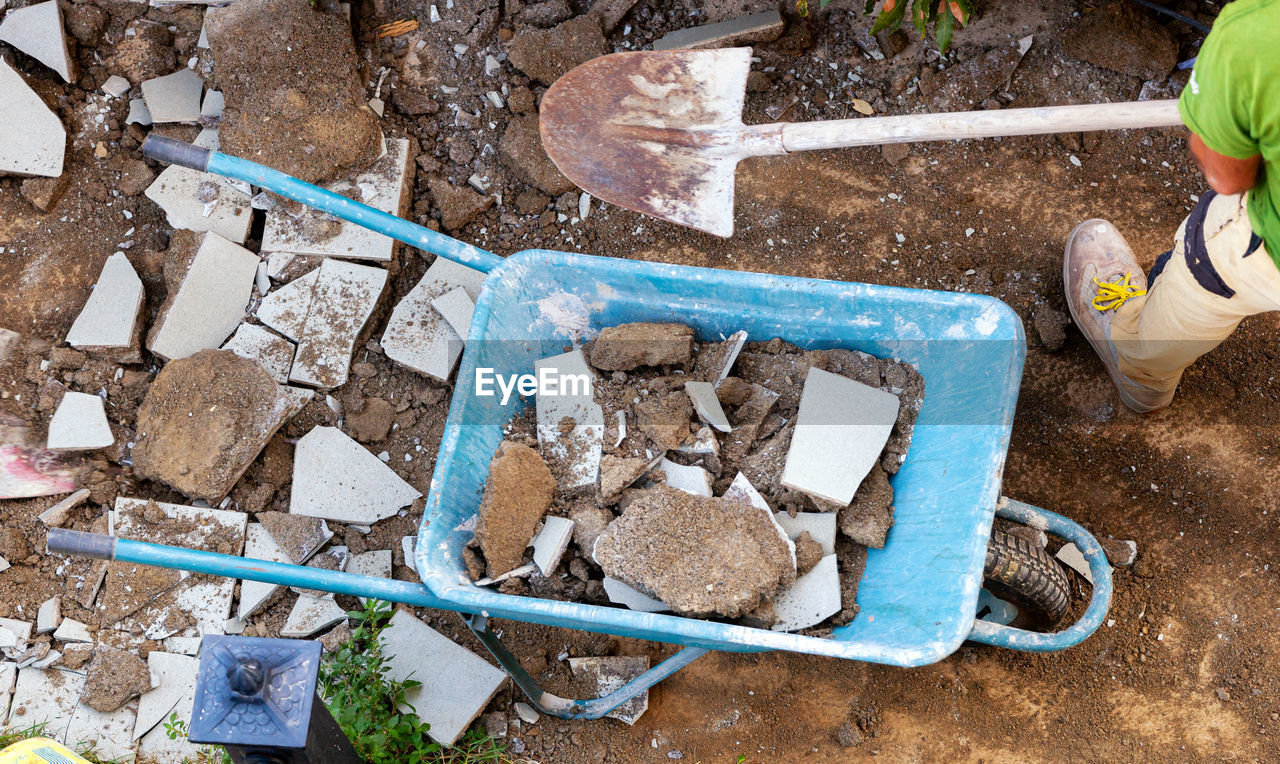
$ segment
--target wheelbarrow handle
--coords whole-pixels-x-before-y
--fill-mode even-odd
[[[431,253],[487,273],[504,259],[497,255],[388,213],[257,163],[162,136],[148,135],[141,148],[143,155],[158,161],[239,180],[275,193]]]
[[[1093,634],[1102,623],[1108,611],[1112,592],[1111,568],[1104,551],[1092,534],[1073,521],[1059,514],[1011,499],[1003,498],[995,511],[997,515],[1054,534],[1075,544],[1089,564],[1093,581],[1091,601],[1083,615],[1067,629],[1053,633],[1034,632],[977,619],[968,637],[972,641],[1006,648],[1036,652],[1053,652],[1077,645]]]
[[[52,527],[47,536],[48,553],[140,564],[370,598],[441,610],[454,610],[453,605],[432,595],[422,584],[182,548]],[[581,700],[563,698],[543,691],[496,634],[488,628],[486,616],[482,613],[462,617],[465,622],[539,711],[561,719],[598,719],[707,652],[704,648],[686,647],[611,693],[597,699]]]

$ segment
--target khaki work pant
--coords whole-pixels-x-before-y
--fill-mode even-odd
[[[1147,294],[1127,301],[1114,313],[1109,330],[1117,352],[1120,371],[1141,389],[1130,391],[1144,402],[1158,407],[1169,403],[1185,368],[1226,339],[1245,316],[1280,309],[1280,271],[1251,228],[1247,208],[1247,193],[1225,196],[1208,192],[1179,227],[1172,251],[1161,256],[1152,270]]]

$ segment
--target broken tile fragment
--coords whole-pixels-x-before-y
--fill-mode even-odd
[[[448,381],[464,345],[464,335],[454,330],[446,318],[432,305],[432,301],[460,287],[473,302],[478,298],[485,277],[485,273],[438,256],[419,282],[395,307],[381,338],[381,344],[388,357],[404,366],[442,381]]]
[[[256,255],[215,233],[205,233],[203,241],[175,293],[161,310],[149,336],[147,346],[153,352],[168,360],[184,358],[201,350],[219,347],[237,327],[243,317],[251,295],[258,261]]]
[[[392,550],[376,550],[354,555],[350,559],[347,565],[346,572],[361,575],[382,578],[392,578]],[[364,597],[357,597],[362,605],[367,603],[370,598]]]
[[[317,570],[339,572],[345,572],[351,555],[349,547],[342,545],[333,545],[314,556],[305,566]],[[329,593],[325,590],[309,589],[298,586],[289,586],[290,590],[296,593],[316,597],[323,597]]]
[[[177,165],[170,165],[163,170],[145,191],[145,196],[165,211],[168,223],[174,227],[200,232],[209,231],[216,233],[231,242],[243,243],[247,237],[252,218],[251,198],[238,187],[236,181]],[[194,145],[214,150],[221,148],[217,129],[206,128],[193,141]]]
[[[138,411],[133,456],[135,472],[141,477],[159,480],[193,498],[216,504],[228,493],[286,419],[292,401],[259,364],[224,350],[203,350],[191,356],[169,362],[154,379]]]
[[[129,81],[125,78],[118,75],[111,75],[102,86],[102,91],[113,98],[117,98],[127,93],[131,86]]]
[[[126,125],[131,124],[139,124],[145,126],[149,126],[153,123],[150,114],[142,98],[132,98],[129,104],[129,111],[126,118]]]
[[[298,345],[288,381],[320,388],[334,388],[347,382],[352,352],[356,339],[373,310],[387,279],[387,270],[327,258],[318,269],[309,309],[298,339]]]
[[[134,754],[132,736],[136,718],[136,711],[127,705],[106,713],[97,710],[85,702],[81,702],[76,708],[65,733],[65,741],[76,743],[74,747],[83,750],[87,748],[92,750],[95,757],[102,761],[130,761]]]
[[[115,442],[105,414],[103,399],[95,395],[68,391],[64,395],[49,424],[47,448],[56,451],[75,451],[92,450],[109,447]]]
[[[774,514],[775,519],[793,541],[803,533],[808,533],[811,539],[820,545],[824,555],[830,555],[835,553],[836,530],[836,513],[799,512],[794,517],[785,512],[778,512]]]
[[[1061,547],[1055,555],[1055,558],[1079,574],[1092,585],[1093,581],[1092,571],[1088,561],[1083,554],[1075,544],[1068,542]]]
[[[340,522],[370,524],[389,517],[421,496],[420,492],[397,475],[374,455],[336,428],[320,426],[313,429],[297,443],[294,460],[293,485],[290,502],[290,513],[333,520]]]
[[[841,610],[841,589],[836,555],[832,554],[823,557],[812,570],[796,579],[794,584],[779,593],[770,601],[777,619],[771,628],[776,631],[795,631],[816,625]]]
[[[282,205],[268,212],[261,250],[263,254],[285,252],[294,254],[391,261],[396,240],[351,222],[340,221],[324,213],[308,208],[295,217]],[[405,139],[389,138],[386,142],[386,153],[352,180],[324,184],[325,188],[396,216],[406,215],[412,182],[408,171],[411,165],[409,141]]]
[[[44,724],[43,733],[46,737],[62,739],[75,712],[85,680],[83,675],[77,672],[55,670],[45,670],[27,667],[19,670],[10,705],[10,720],[21,720],[22,726],[27,727]]]
[[[318,269],[309,272],[268,293],[262,298],[255,314],[262,323],[296,342],[301,336],[310,307],[319,273]]]
[[[224,97],[221,91],[213,90],[208,90],[205,94],[201,107],[200,117],[204,120],[217,120],[221,118],[224,109],[225,103]]]
[[[318,518],[281,512],[259,512],[257,518],[279,548],[285,555],[288,561],[299,565],[304,564],[315,552],[332,538],[334,534],[329,529],[325,521]]]
[[[414,679],[422,684],[405,692],[405,705],[430,726],[428,735],[445,746],[453,744],[485,707],[506,679],[506,673],[462,647],[403,610],[397,610],[382,636],[384,641],[383,652],[389,663],[388,677],[395,680]]]
[[[601,329],[591,346],[590,356],[591,364],[597,368],[609,371],[628,371],[641,366],[676,365],[683,364],[690,360],[693,346],[693,329],[685,325],[673,323],[628,323]]]
[[[556,484],[551,472],[539,454],[528,446],[504,440],[491,460],[474,533],[486,559],[488,575],[493,578],[522,565],[524,552],[551,503]]]
[[[550,389],[536,397],[537,434],[540,448],[563,488],[572,489],[594,485],[597,480],[603,445],[604,425],[603,408],[593,400],[593,373],[587,365],[580,347],[570,352],[534,362],[537,379],[554,378],[557,382],[554,394]]]
[[[290,562],[288,556],[280,549],[264,526],[259,523],[250,523],[247,527],[244,554],[246,558],[282,563]],[[276,584],[245,579],[240,582],[239,603],[236,612],[236,618],[243,620],[267,603],[281,587]]]
[[[685,383],[685,389],[688,394],[695,411],[701,419],[722,432],[730,432],[732,428],[722,408],[713,384],[708,382],[690,381]]]
[[[569,659],[570,668],[575,678],[595,680],[595,697],[602,697],[620,689],[629,682],[646,672],[651,665],[648,656],[633,656],[579,657]],[[607,713],[605,717],[618,719],[629,725],[633,725],[648,709],[648,692],[645,690]]]
[[[66,131],[58,117],[7,62],[0,58],[0,103],[5,105],[0,111],[0,134],[5,137],[0,143],[0,174],[57,177],[62,174],[66,142]]]
[[[144,297],[144,290],[141,280],[123,252],[116,252],[107,259],[88,300],[68,332],[67,342],[73,347],[90,351],[133,348],[138,338],[139,316]]]
[[[203,82],[199,75],[191,69],[183,68],[171,74],[142,82],[141,91],[148,110],[155,124],[178,122],[194,124],[199,121]]]
[[[593,556],[605,574],[664,602],[676,613],[692,616],[718,615],[737,618],[795,581],[794,551],[767,513],[737,501],[696,496],[665,487],[657,487],[640,493],[595,541]]]
[[[659,467],[666,477],[666,483],[669,487],[695,495],[706,497],[712,496],[712,479],[710,473],[702,467],[681,465],[664,458],[659,462]]]
[[[319,597],[303,593],[295,603],[284,626],[280,632],[280,636],[286,638],[304,638],[309,637],[328,627],[346,619],[346,611],[337,604],[332,594]]]
[[[467,338],[474,308],[474,303],[464,287],[456,287],[443,295],[432,300],[431,304],[445,319],[458,336],[463,339],[464,343]]]
[[[718,386],[729,374],[748,338],[748,334],[744,329],[731,334],[728,339],[717,343],[706,343],[700,346],[695,362],[694,370],[691,376],[695,379]]]
[[[295,348],[292,343],[276,334],[256,324],[241,323],[229,340],[223,345],[222,349],[231,351],[244,358],[258,362],[271,376],[277,382],[282,384],[288,381],[288,375],[294,359]]]
[[[198,748],[183,737],[170,739],[162,723],[175,713],[179,719],[190,719],[194,704],[194,696],[200,661],[196,658],[154,650],[146,657],[150,673],[158,679],[158,684],[142,695],[139,701],[133,736],[135,740],[141,739],[138,752],[156,761],[197,761]]]
[[[641,612],[667,612],[671,609],[664,603],[641,592],[609,576],[605,576],[603,580],[603,587],[610,601]]]
[[[53,633],[53,638],[62,642],[83,643],[93,643],[93,638],[85,623],[65,617]]]
[[[555,516],[549,516],[545,518],[543,528],[533,540],[533,559],[543,576],[551,576],[558,564],[572,536],[574,524],[571,520]]]
[[[721,22],[672,31],[653,43],[653,50],[700,49],[732,47],[776,40],[782,33],[785,25],[778,11],[772,9],[766,11]]]
[[[38,609],[36,625],[36,634],[44,634],[54,631],[62,621],[61,610],[61,598],[55,596],[43,602]]]
[[[69,84],[75,79],[74,61],[69,52],[64,32],[63,18],[56,0],[50,0],[9,11],[0,23],[0,40],[29,55],[56,72]]]
[[[849,504],[862,481],[877,462],[897,418],[899,402],[897,396],[812,366],[806,377],[796,423],[781,480],[783,486],[838,505]]]

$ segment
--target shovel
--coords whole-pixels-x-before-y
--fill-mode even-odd
[[[1171,126],[1181,124],[1175,100],[1024,108],[745,126],[741,118],[751,53],[750,47],[703,51],[689,50],[617,53],[593,59],[571,70],[547,89],[540,108],[540,131],[545,151],[565,176],[592,195],[622,207],[724,237],[733,234],[734,175],[737,163],[745,157],[779,155],[806,150],[924,141]]]

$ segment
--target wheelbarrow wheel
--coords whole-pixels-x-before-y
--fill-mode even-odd
[[[1070,583],[1062,567],[1039,545],[1022,536],[993,529],[987,549],[984,570],[984,587],[994,595],[1015,605],[1020,611],[1019,621],[1024,628],[1047,630],[1057,624],[1067,613],[1070,603]]]

